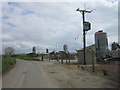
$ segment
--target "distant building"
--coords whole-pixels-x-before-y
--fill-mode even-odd
[[[30,57],[37,57],[38,55],[36,52],[36,47],[34,47],[36,46],[32,47],[32,53],[28,53],[27,56]]]
[[[39,55],[35,53],[28,53],[27,56],[30,57],[37,57]]]
[[[86,58],[86,64],[92,64],[93,63],[92,59],[93,60],[96,55],[95,51],[96,53],[95,44],[94,44],[92,45],[91,45],[87,47],[86,48],[86,56],[85,54]],[[77,50],[77,55],[78,63],[82,65],[84,64],[84,50],[83,49],[81,50]],[[94,60],[94,64],[95,62],[96,64],[96,60]]]
[[[119,48],[120,50],[120,47],[118,43],[113,42],[112,45],[112,50],[117,50]]]

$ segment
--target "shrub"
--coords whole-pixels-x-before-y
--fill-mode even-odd
[[[10,65],[14,65],[16,62],[16,58],[15,58],[8,56],[4,56],[6,57],[2,57],[2,72],[3,72],[10,68],[12,66]]]

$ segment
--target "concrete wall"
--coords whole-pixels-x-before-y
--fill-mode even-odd
[[[96,63],[95,56],[95,52],[87,49],[86,52],[86,64],[92,64],[93,62],[92,60],[94,59],[94,63]],[[83,50],[79,50],[77,54],[77,58],[79,63],[82,64],[84,64],[84,51]]]

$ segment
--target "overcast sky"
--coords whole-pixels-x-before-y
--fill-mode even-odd
[[[76,49],[81,49],[83,48],[82,23],[82,17],[81,13],[76,11],[77,8],[85,9],[94,11],[89,14],[85,14],[86,18],[86,22],[87,21],[91,22],[92,26],[91,30],[87,32],[86,39],[87,43],[87,46],[94,44],[94,35],[97,31],[102,29],[103,31],[107,32],[109,46],[113,41],[117,42],[118,40],[118,2],[114,0],[104,0],[104,2],[2,2],[2,33],[0,33],[2,36],[2,42],[3,48],[8,47],[8,46],[13,47],[16,51],[16,53],[27,53],[32,52],[32,47],[35,46],[37,50],[37,52],[45,52],[46,47],[47,48],[51,51],[56,50],[61,50],[63,49],[63,45],[66,44],[68,45],[68,50],[72,52]]]

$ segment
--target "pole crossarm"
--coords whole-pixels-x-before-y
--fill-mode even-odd
[[[84,50],[84,65],[86,65],[86,39],[85,34],[86,36],[86,31],[84,27],[85,21],[85,13],[91,13],[92,11],[93,10],[88,10],[84,9],[84,10],[78,8],[78,9],[75,10],[78,11],[82,14],[83,22],[83,42],[84,46],[83,44]]]
[[[85,13],[90,13],[94,10],[92,10],[80,9],[79,8],[75,10],[78,11],[82,13],[84,12]]]

